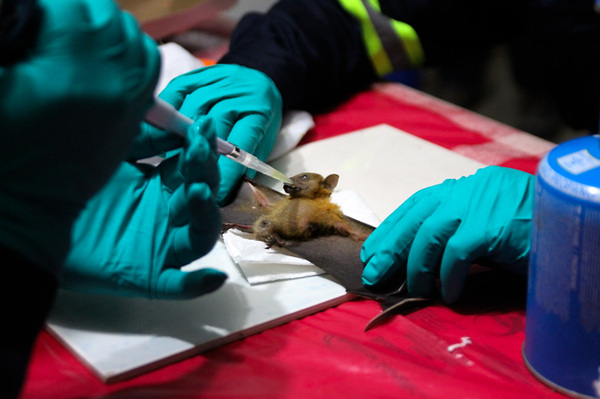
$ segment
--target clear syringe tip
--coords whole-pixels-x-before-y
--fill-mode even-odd
[[[221,154],[245,166],[255,170],[261,173],[274,178],[283,182],[293,185],[293,181],[285,175],[269,165],[261,161],[253,155],[236,147],[235,147],[233,151],[227,154]]]

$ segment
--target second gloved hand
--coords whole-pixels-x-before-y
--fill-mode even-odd
[[[417,192],[388,217],[369,237],[362,248],[361,257],[366,264],[363,274],[363,283],[369,287],[388,281],[402,267],[407,266],[407,278],[409,294],[416,297],[430,297],[434,295],[436,278],[440,277],[443,301],[450,304],[456,302],[462,292],[469,268],[473,262],[480,261],[488,262],[518,273],[526,273],[529,249],[534,188],[534,176],[517,170],[493,166],[481,169],[474,175],[456,180],[452,179]]]
[[[192,71],[173,79],[158,96],[168,102],[185,115],[196,121],[208,114],[215,122],[217,134],[221,139],[227,140],[262,160],[266,159],[272,149],[281,124],[282,114],[282,102],[280,94],[272,80],[266,75],[256,70],[238,65],[220,64]],[[176,149],[179,142],[173,135],[149,126],[138,139],[137,148],[149,152],[133,154],[137,157],[143,157],[156,151],[156,148],[149,148],[149,144],[160,147],[162,151]],[[219,162],[221,177],[221,184],[218,196],[219,201],[222,205],[245,172],[245,167],[221,156]],[[253,171],[248,173],[253,176]]]
[[[201,257],[210,251],[220,233],[221,219],[215,196],[219,181],[213,132],[207,141],[203,135],[212,132],[210,119],[206,118],[190,127],[186,146],[182,152],[164,161],[156,167],[132,162],[124,162],[104,188],[91,199],[75,223],[72,235],[72,247],[65,262],[62,288],[89,293],[144,297],[156,299],[182,299],[195,297],[213,291],[222,285],[227,275],[212,268],[183,273],[179,268]]]

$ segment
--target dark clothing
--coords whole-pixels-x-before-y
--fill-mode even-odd
[[[474,0],[379,0],[383,14],[412,26],[419,37],[425,56],[425,66],[440,66],[469,54],[485,51],[499,43],[511,43],[515,51],[515,76],[522,86],[551,96],[566,120],[574,127],[597,131],[600,88],[600,16],[594,10],[594,0],[510,0],[504,1]],[[273,79],[282,94],[285,109],[303,109],[313,112],[323,111],[339,103],[352,94],[367,87],[378,78],[365,50],[360,24],[334,0],[281,0],[265,15],[253,13],[243,18],[233,34],[229,52],[219,62],[240,64],[263,71]]]
[[[285,109],[304,109],[310,111],[322,110],[342,100],[352,93],[365,88],[377,78],[366,54],[362,43],[360,26],[343,10],[335,0],[313,0],[305,1],[285,0],[276,4],[266,15],[250,14],[243,18],[234,32],[231,40],[229,53],[220,60],[221,63],[234,63],[258,69],[271,77],[281,92]]]
[[[37,266],[23,256],[6,247],[0,245],[0,255],[3,260],[2,274],[4,286],[0,293],[0,302],[2,306],[3,321],[0,330],[0,384],[3,398],[17,398],[26,375],[27,367],[35,341],[53,305],[58,285],[56,277],[44,269]]]

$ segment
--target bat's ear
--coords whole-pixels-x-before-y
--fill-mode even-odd
[[[324,188],[331,191],[337,186],[339,179],[339,175],[335,174],[330,174],[332,175],[327,176],[324,181]]]

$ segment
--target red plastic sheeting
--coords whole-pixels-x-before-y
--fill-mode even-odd
[[[525,321],[525,284],[513,276],[499,275],[497,279],[480,279],[476,276],[467,283],[467,291],[458,305],[452,308],[438,304],[405,316],[397,316],[367,332],[363,331],[365,324],[381,311],[377,303],[365,300],[355,300],[267,331],[122,383],[106,386],[46,332],[42,333],[37,342],[22,398],[152,398],[335,398],[339,397],[380,398],[398,397],[407,398],[563,398],[535,379],[526,369],[521,354]],[[500,164],[534,172],[540,156],[549,148],[549,144],[534,140],[527,145],[517,144],[531,141],[529,136],[398,85],[377,85],[374,90],[360,94],[332,113],[316,117],[317,125],[304,142],[317,140],[381,123],[386,123],[473,158],[498,159]]]

